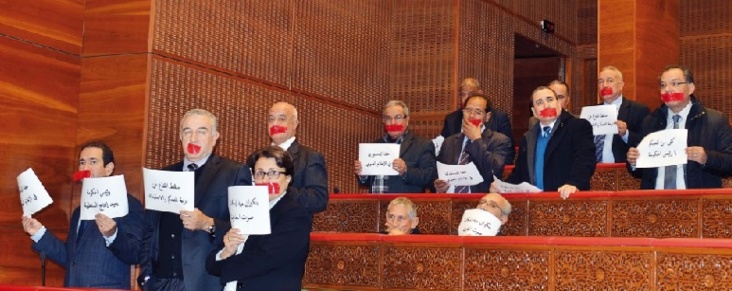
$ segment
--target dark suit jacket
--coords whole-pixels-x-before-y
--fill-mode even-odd
[[[491,112],[491,118],[485,125],[487,129],[500,133],[508,137],[511,143],[511,148],[509,154],[510,159],[507,159],[506,164],[514,164],[515,152],[515,143],[513,140],[510,119],[507,113],[498,109],[493,108]],[[459,109],[446,116],[441,134],[445,138],[461,132],[463,116],[462,109]]]
[[[236,185],[252,185],[251,171],[248,167],[229,159],[212,154],[207,161],[195,185],[194,204],[201,212],[214,219],[217,228],[226,228],[230,223],[228,207],[228,187]],[[218,278],[208,274],[205,269],[205,259],[214,247],[212,238],[206,231],[191,231],[184,228],[181,234],[181,253],[184,283],[187,290],[216,290],[221,289]],[[145,216],[146,227],[141,254],[140,273],[138,283],[144,282],[145,276],[150,276],[150,280],[154,280],[154,267],[158,259],[159,241],[159,224],[161,211],[147,210]],[[182,171],[183,161],[164,168],[164,170],[175,171]]]
[[[293,196],[296,200],[313,214],[325,210],[329,199],[327,171],[323,155],[306,146],[301,145],[295,140],[287,151],[292,156],[294,163],[294,173],[292,176],[293,180],[287,195]]]
[[[566,111],[562,111],[555,124],[545,152],[544,171],[544,191],[555,191],[560,187],[566,184],[570,184],[581,190],[590,190],[590,179],[594,173],[596,164],[594,139],[591,124],[586,120],[576,118]],[[524,181],[536,186],[534,163],[537,138],[541,123],[537,123],[525,133],[520,145],[518,158],[514,169],[506,180],[511,183],[518,184]]]
[[[46,253],[50,259],[55,261],[66,269],[64,287],[86,287],[101,288],[130,289],[130,266],[138,263],[143,232],[143,208],[139,200],[128,194],[129,213],[125,216],[120,218],[114,218],[118,228],[115,240],[108,248],[103,236],[95,224],[90,225],[77,240],[77,231],[80,214],[79,206],[73,211],[66,243],[62,242],[48,230],[37,243],[33,243],[33,248],[37,251]]]
[[[718,111],[706,108],[695,101],[690,110],[685,126],[688,131],[687,146],[702,146],[708,156],[706,165],[702,165],[694,161],[688,161],[685,167],[685,181],[687,189],[700,188],[722,188],[722,183],[721,179],[732,175],[732,133],[727,116]],[[664,105],[644,119],[641,132],[643,136],[666,128],[668,107]],[[641,178],[641,189],[655,189],[657,176],[657,168],[644,168],[630,172],[635,176]]]
[[[627,160],[627,152],[630,147],[636,147],[640,142],[642,138],[640,133],[643,119],[650,114],[650,110],[645,105],[628,99],[623,96],[622,102],[619,108],[618,115],[618,119],[626,122],[629,135],[627,144],[623,141],[621,136],[617,134],[613,135],[612,150],[616,164],[617,163],[625,163]],[[597,105],[602,105],[605,103],[602,102]]]
[[[493,175],[501,178],[506,161],[509,157],[511,145],[510,139],[504,135],[486,128],[481,135],[481,138],[466,145],[466,151],[469,155],[469,161],[473,162],[479,171],[484,181],[476,185],[470,187],[471,193],[483,193],[489,191],[490,185],[493,181]],[[460,155],[462,151],[462,146],[465,136],[462,132],[449,137],[444,141],[437,160],[444,164],[454,165],[458,164]]]
[[[427,187],[431,186],[436,177],[435,147],[432,141],[416,136],[407,131],[400,146],[400,158],[404,160],[407,165],[407,171],[403,177],[397,176],[390,176],[386,181],[389,193],[423,193]],[[374,180],[375,176],[368,176],[364,183],[357,177],[358,182],[362,185],[369,186],[369,192],[370,187]],[[384,138],[373,141],[373,143],[385,143]]]
[[[296,197],[290,196],[289,191],[270,211],[271,235],[250,235],[245,243],[242,253],[220,261],[216,261],[216,254],[223,249],[223,237],[229,229],[217,229],[217,245],[210,253],[206,262],[206,268],[210,274],[220,277],[220,284],[224,285],[228,282],[236,280],[243,285],[243,290],[300,290],[310,243],[310,232],[312,225],[310,212],[297,202]]]

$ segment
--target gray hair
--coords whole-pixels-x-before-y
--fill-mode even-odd
[[[385,110],[390,107],[397,106],[399,106],[403,108],[404,113],[405,117],[409,116],[409,109],[405,102],[401,100],[390,100],[389,103],[388,101],[384,107],[384,111]]]
[[[183,121],[187,118],[193,115],[199,115],[208,117],[212,122],[212,130],[211,128],[212,133],[218,132],[217,131],[217,118],[215,115],[208,111],[204,109],[196,108],[197,109],[192,109],[185,113],[180,122],[180,129],[182,130],[183,125]]]
[[[618,79],[622,81],[623,80],[623,76],[621,71],[616,67],[611,65],[601,68],[603,69],[600,72],[607,70],[614,71],[617,77],[617,79]]]
[[[410,219],[413,219],[417,217],[417,212],[416,205],[409,199],[405,197],[399,197],[394,199],[388,204],[387,211],[393,207],[393,206],[400,205],[407,207],[408,211],[408,215]],[[509,211],[510,213],[510,208]]]

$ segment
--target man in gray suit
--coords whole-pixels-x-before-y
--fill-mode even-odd
[[[391,100],[385,105],[382,116],[382,120],[384,124],[385,134],[382,138],[377,139],[372,143],[395,143],[400,144],[400,156],[392,161],[392,168],[398,172],[398,176],[361,176],[362,166],[360,161],[356,160],[354,166],[354,172],[360,185],[368,186],[371,193],[421,193],[432,184],[436,176],[435,148],[432,142],[410,133],[408,129],[409,119],[409,108],[402,100]]]
[[[180,126],[180,137],[185,155],[184,160],[163,169],[171,171],[193,171],[195,176],[194,211],[183,211],[179,214],[149,210],[145,213],[145,233],[141,254],[141,271],[137,281],[144,290],[222,290],[219,278],[208,274],[205,268],[206,258],[213,249],[217,226],[223,229],[229,229],[228,187],[235,185],[252,185],[251,170],[246,166],[213,153],[219,134],[217,127],[216,117],[208,111],[201,109],[192,109],[183,116]]]

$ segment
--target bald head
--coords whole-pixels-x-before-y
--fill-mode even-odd
[[[512,211],[512,207],[510,203],[501,195],[497,193],[489,193],[481,198],[478,203],[477,208],[487,211],[491,213],[495,216],[504,224],[508,221],[508,217]]]

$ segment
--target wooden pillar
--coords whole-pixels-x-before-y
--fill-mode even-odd
[[[624,96],[642,103],[653,109],[658,107],[660,101],[657,78],[667,64],[679,63],[679,0],[598,0],[598,70],[605,66],[612,65],[617,67],[621,70],[625,84],[623,91]]]

